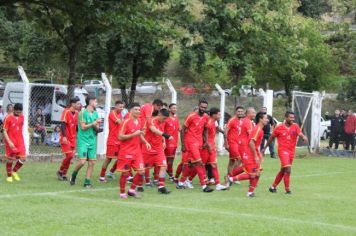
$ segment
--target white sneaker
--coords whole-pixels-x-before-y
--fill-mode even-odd
[[[193,189],[194,187],[191,181],[187,180],[184,182],[184,185],[186,188]]]
[[[221,184],[217,184],[216,186],[216,190],[218,191],[222,190],[226,190],[228,188],[226,186]]]
[[[236,184],[240,185],[241,184],[240,181],[234,181],[234,184]]]
[[[209,181],[209,182],[211,185],[215,185],[215,179],[213,178],[212,177]]]

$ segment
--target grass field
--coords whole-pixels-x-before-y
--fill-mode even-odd
[[[122,200],[118,198],[117,181],[102,184],[96,181],[101,162],[96,165],[94,189],[88,190],[82,188],[84,170],[80,173],[76,186],[69,186],[69,182],[58,182],[54,176],[58,163],[27,163],[20,172],[21,182],[7,184],[3,173],[0,183],[0,235],[141,235],[331,235],[356,235],[356,189],[354,176],[356,164],[356,159],[321,157],[310,157],[296,160],[293,168],[291,184],[293,195],[285,195],[282,186],[277,194],[271,194],[267,190],[279,168],[279,161],[267,158],[264,163],[264,172],[256,192],[257,197],[252,199],[246,198],[247,182],[234,186],[230,191],[207,193],[201,192],[197,184],[195,190],[176,190],[172,184],[167,184],[173,191],[170,195],[164,196],[158,194],[156,189],[148,189],[142,194],[143,198]],[[227,157],[220,157],[220,173],[225,173]],[[6,167],[2,164],[2,174]]]

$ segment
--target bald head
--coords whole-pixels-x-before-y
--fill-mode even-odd
[[[247,117],[252,120],[254,120],[256,116],[256,110],[252,107],[250,107],[246,109],[246,117]]]

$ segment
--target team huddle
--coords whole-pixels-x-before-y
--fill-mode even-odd
[[[208,108],[208,101],[200,100],[198,106],[185,118],[184,123],[180,125],[176,103],[165,106],[161,100],[157,99],[151,103],[147,103],[141,106],[137,103],[131,104],[127,113],[123,115],[124,104],[118,100],[109,115],[109,131],[106,147],[106,157],[101,168],[99,182],[107,182],[107,179],[113,179],[114,172],[119,172],[119,178],[120,198],[140,197],[139,192],[144,192],[144,188],[158,187],[158,193],[167,194],[171,192],[166,185],[166,179],[175,183],[177,189],[194,188],[193,179],[197,176],[203,192],[211,192],[215,190],[227,190],[235,183],[245,180],[249,180],[248,197],[255,197],[254,191],[261,175],[264,149],[276,138],[278,142],[278,152],[281,164],[281,168],[269,190],[272,194],[277,192],[277,186],[284,179],[285,193],[290,194],[290,175],[297,142],[299,137],[307,142],[306,136],[302,134],[301,130],[294,120],[294,113],[286,112],[285,121],[275,127],[264,148],[260,148],[264,133],[263,129],[269,121],[266,112],[256,112],[254,108],[236,107],[235,114],[228,122],[224,129],[219,128],[220,112],[219,108]],[[78,98],[71,99],[69,107],[64,110],[61,117],[61,135],[60,140],[62,152],[64,157],[57,173],[57,178],[61,181],[68,181],[67,173],[73,158],[76,153],[79,159],[69,178],[70,185],[75,185],[79,171],[88,162],[84,184],[85,188],[92,188],[92,176],[97,155],[97,134],[101,132],[100,125],[102,121],[96,111],[97,102],[95,97],[88,96],[86,100],[86,108],[80,111],[81,105]],[[6,160],[7,182],[20,181],[18,172],[26,159],[25,145],[22,130],[24,122],[21,104],[15,104],[13,113],[8,115],[4,121],[5,154]],[[220,176],[218,168],[217,151],[215,140],[217,132],[224,134],[224,145],[229,154],[229,160],[223,185],[220,181]],[[180,137],[182,158],[174,173],[173,168]],[[132,183],[126,192],[126,186],[127,182]],[[112,160],[114,160],[112,167],[107,171]],[[151,171],[153,171],[153,180],[151,180]]]

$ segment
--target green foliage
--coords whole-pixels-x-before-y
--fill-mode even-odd
[[[308,17],[316,18],[320,18],[321,15],[327,12],[330,12],[332,7],[331,6],[328,0],[301,0],[300,3],[301,4],[299,8],[298,6],[298,11],[304,15]]]

